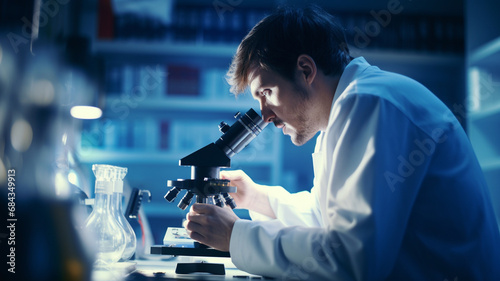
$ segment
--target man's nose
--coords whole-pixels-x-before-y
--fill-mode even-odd
[[[273,121],[276,117],[275,113],[270,109],[266,107],[261,106],[261,111],[263,120],[268,123],[274,122]]]

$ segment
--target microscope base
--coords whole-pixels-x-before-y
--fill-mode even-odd
[[[178,256],[191,256],[214,257],[230,257],[230,252],[224,252],[210,248],[201,248],[179,247],[163,245],[154,245],[150,247],[151,254],[163,255]]]
[[[216,275],[225,275],[225,271],[224,264],[208,263],[203,262],[199,263],[178,263],[175,272],[177,274],[188,274],[198,272],[208,273]]]

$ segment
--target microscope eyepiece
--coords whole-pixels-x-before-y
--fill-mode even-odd
[[[224,134],[214,143],[218,146],[225,152],[228,157],[231,157],[238,153],[250,143],[268,124],[252,108],[243,115],[238,112],[234,117],[238,120],[230,127],[224,122],[219,125],[219,128]]]

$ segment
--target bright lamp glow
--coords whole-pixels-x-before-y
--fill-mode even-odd
[[[75,118],[80,119],[97,119],[101,117],[102,115],[102,111],[100,108],[92,106],[73,106],[70,111],[71,115]]]
[[[72,184],[76,186],[78,186],[78,178],[75,172],[73,171],[72,171],[68,173],[68,181]]]

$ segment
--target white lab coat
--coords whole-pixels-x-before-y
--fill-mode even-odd
[[[272,220],[251,212],[252,220],[237,220],[231,236],[230,251],[233,263],[241,269],[255,274],[288,279],[331,280],[500,280],[500,237],[484,178],[466,134],[452,113],[444,104],[422,85],[411,79],[370,66],[363,58],[356,58],[348,65],[342,75],[334,97],[327,129],[318,136],[313,159],[315,177],[312,192],[289,193],[281,187],[270,187],[269,201],[278,219]]]

